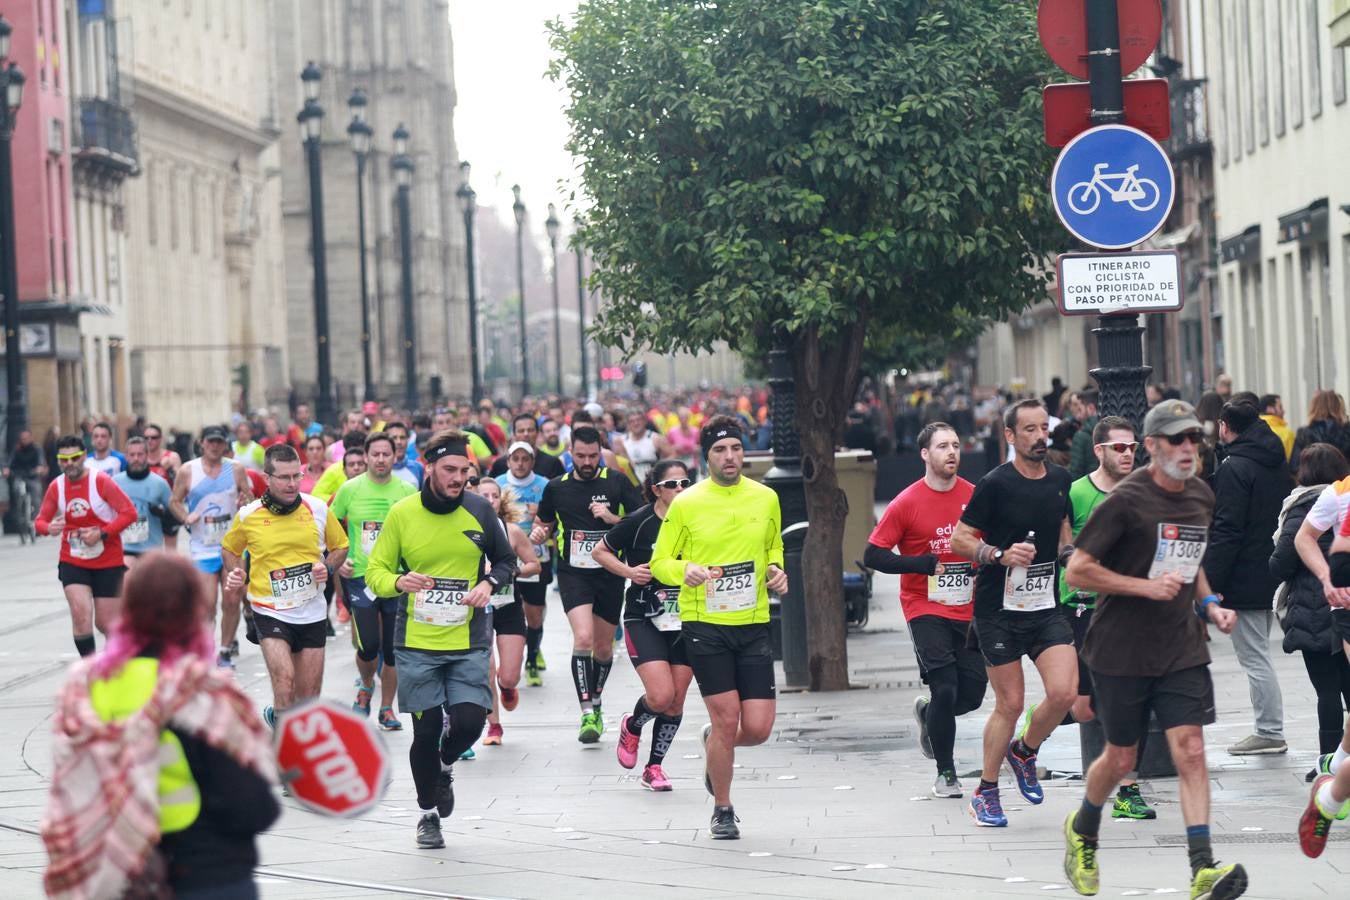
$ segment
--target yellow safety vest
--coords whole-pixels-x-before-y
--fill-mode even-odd
[[[200,793],[177,735],[166,729],[160,735],[158,791],[160,806],[159,816],[161,833],[166,834],[186,830],[198,818],[201,808]],[[127,661],[120,671],[105,679],[92,680],[90,687],[90,698],[93,709],[105,722],[124,720],[143,707],[152,697],[157,681],[158,659],[138,657]]]

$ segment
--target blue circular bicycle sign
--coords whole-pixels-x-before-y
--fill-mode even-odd
[[[1066,229],[1084,243],[1104,249],[1125,249],[1141,243],[1161,228],[1171,210],[1175,195],[1174,175],[1168,156],[1159,143],[1142,131],[1125,125],[1112,124],[1094,127],[1077,135],[1062,149],[1052,172],[1051,189],[1056,212]]]

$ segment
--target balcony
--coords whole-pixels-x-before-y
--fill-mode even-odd
[[[1171,95],[1171,136],[1167,142],[1167,150],[1174,163],[1211,153],[1211,143],[1207,125],[1204,79],[1175,79],[1172,84]]]
[[[72,152],[77,161],[102,170],[107,175],[118,178],[137,174],[139,170],[136,127],[129,109],[102,98],[84,98],[79,101],[78,125],[72,144]]]

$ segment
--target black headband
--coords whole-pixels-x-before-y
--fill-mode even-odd
[[[722,439],[733,438],[744,445],[743,431],[735,425],[724,425],[713,429],[705,429],[701,434],[700,439],[703,458],[706,460],[713,445]]]
[[[424,454],[427,465],[431,465],[447,455],[455,455],[468,457],[468,443],[463,440],[456,439],[448,441],[433,448]]]

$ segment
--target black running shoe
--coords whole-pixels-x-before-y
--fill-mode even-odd
[[[454,810],[453,776],[449,768],[443,768],[438,778],[436,801],[438,812],[441,818],[449,818]]]
[[[444,848],[445,844],[441,829],[440,819],[436,812],[425,812],[418,822],[416,832],[416,842],[418,847],[425,848]]]
[[[733,807],[726,806],[724,807],[715,807],[712,816],[710,826],[710,834],[713,839],[724,840],[740,839],[739,829],[737,825],[738,819],[735,815]]]

